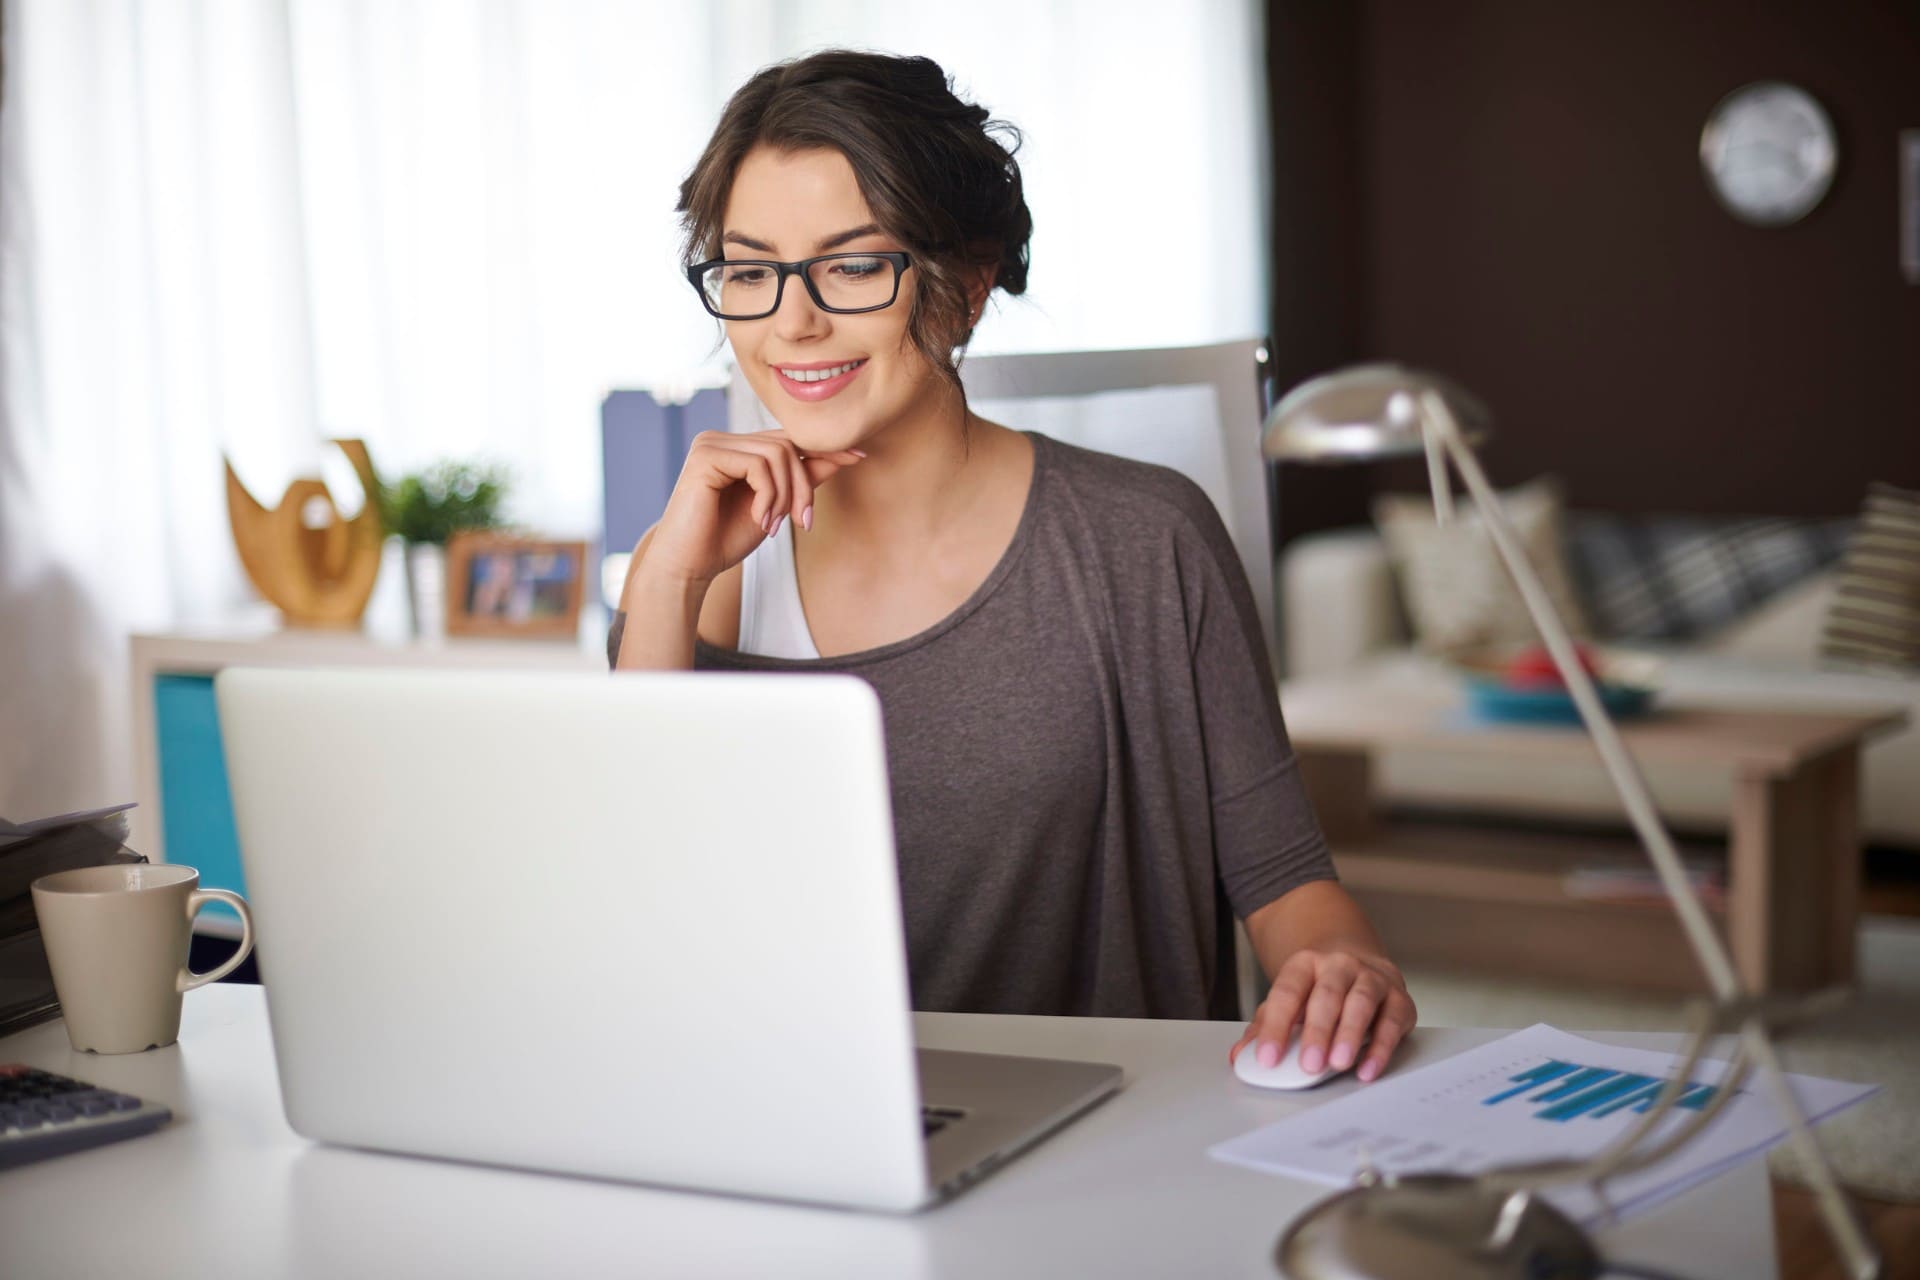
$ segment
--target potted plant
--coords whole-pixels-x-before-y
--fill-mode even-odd
[[[442,459],[420,472],[405,474],[394,482],[380,484],[379,496],[382,518],[387,534],[402,538],[410,614],[415,634],[424,636],[444,634],[445,544],[455,531],[502,528],[501,511],[509,482],[505,469],[496,465]]]

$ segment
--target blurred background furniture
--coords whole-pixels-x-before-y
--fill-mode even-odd
[[[1457,679],[1441,690],[1382,689],[1362,676],[1330,675],[1289,681],[1285,701],[1290,732],[1342,876],[1400,960],[1626,987],[1705,992],[1708,983],[1664,898],[1645,876],[1647,858],[1636,840],[1607,832],[1530,829],[1384,813],[1376,805],[1373,760],[1391,750],[1418,750],[1497,773],[1526,775],[1543,766],[1605,778],[1590,740],[1578,726],[1483,724],[1466,715]],[[1785,714],[1721,709],[1675,709],[1619,725],[1622,739],[1650,780],[1676,765],[1724,780],[1734,796],[1728,841],[1681,846],[1689,864],[1713,869],[1703,894],[1743,982],[1753,992],[1808,991],[1854,979],[1859,906],[1858,761],[1862,742],[1899,727],[1904,713]]]
[[[1920,676],[1822,668],[1818,658],[1819,639],[1836,578],[1831,569],[1811,574],[1718,628],[1694,638],[1616,643],[1594,637],[1607,651],[1639,655],[1657,664],[1661,706],[1739,710],[1874,714],[1891,708],[1908,711],[1906,726],[1867,743],[1861,756],[1860,833],[1871,844],[1920,849]],[[1371,526],[1309,534],[1290,545],[1280,564],[1282,610],[1293,681],[1338,676],[1357,690],[1418,701],[1448,698],[1459,678],[1443,660],[1415,649],[1385,544]],[[1374,757],[1373,784],[1383,802],[1462,811],[1618,823],[1618,807],[1602,773],[1587,762],[1546,757],[1493,759],[1419,745],[1387,747]],[[1659,810],[1677,829],[1719,834],[1728,830],[1736,794],[1732,775],[1716,763],[1675,760],[1649,770],[1648,781]]]

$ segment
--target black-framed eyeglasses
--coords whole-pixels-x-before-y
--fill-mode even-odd
[[[687,276],[709,313],[724,320],[753,320],[771,315],[779,308],[788,276],[799,276],[816,306],[835,314],[855,314],[883,309],[897,301],[900,277],[912,262],[907,252],[831,253],[792,262],[738,259],[715,259],[687,267]]]

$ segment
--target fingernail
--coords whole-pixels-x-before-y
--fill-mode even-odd
[[[1363,1082],[1371,1082],[1379,1073],[1379,1067],[1374,1063],[1370,1061],[1361,1066],[1357,1073],[1358,1079]]]
[[[770,531],[770,536],[777,536],[785,517],[785,515],[774,517],[772,528]]]
[[[1280,1049],[1277,1044],[1269,1040],[1262,1040],[1257,1043],[1257,1062],[1262,1067],[1269,1068],[1274,1066],[1280,1058]]]
[[[1325,1064],[1325,1052],[1316,1046],[1304,1049],[1300,1056],[1300,1065],[1303,1070],[1309,1073],[1314,1073],[1322,1070]]]
[[[849,452],[858,457],[863,459],[868,456],[866,452],[858,449],[850,449]]]
[[[810,504],[803,509],[800,518],[800,524],[802,528],[810,532],[812,526],[813,508]]]
[[[1333,1049],[1331,1055],[1331,1065],[1338,1070],[1344,1070],[1352,1064],[1354,1056],[1352,1048],[1344,1044],[1337,1044]]]

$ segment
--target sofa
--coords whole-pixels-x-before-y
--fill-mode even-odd
[[[1632,655],[1656,671],[1662,699],[1681,704],[1775,709],[1870,710],[1899,707],[1910,716],[1905,727],[1873,740],[1863,752],[1861,828],[1866,843],[1920,852],[1920,675],[1826,669],[1818,661],[1819,638],[1837,576],[1831,565],[1774,595],[1723,627],[1682,643],[1598,644],[1603,656]],[[1285,550],[1277,570],[1285,659],[1282,706],[1289,686],[1334,674],[1382,691],[1430,692],[1458,680],[1443,660],[1415,649],[1385,542],[1370,525],[1301,536]],[[1600,770],[1576,765],[1466,759],[1431,750],[1398,748],[1375,759],[1375,786],[1385,803],[1423,808],[1583,821],[1625,822],[1617,798]],[[1648,771],[1648,782],[1662,814],[1678,832],[1725,832],[1731,781],[1720,771],[1667,767]]]

